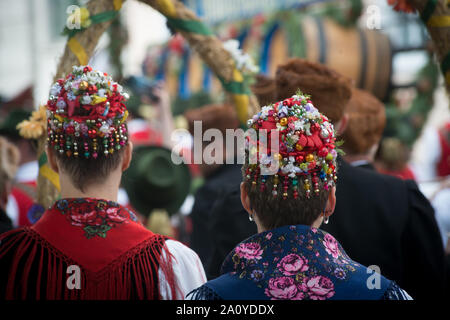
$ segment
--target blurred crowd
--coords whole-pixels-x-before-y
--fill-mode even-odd
[[[413,299],[422,299],[449,294],[450,262],[450,119],[444,126],[437,128],[426,127],[423,132],[428,161],[419,167],[408,166],[408,153],[396,139],[386,139],[380,144],[387,123],[385,105],[370,92],[356,88],[348,79],[322,65],[294,58],[278,67],[274,78],[259,74],[251,88],[262,107],[290,97],[299,90],[312,96],[314,106],[333,123],[338,134],[344,141],[342,148],[346,154],[338,157],[338,162],[335,211],[328,223],[320,228],[335,237],[351,258],[366,266],[377,265],[385,277],[396,281]],[[242,165],[236,163],[235,153],[226,148],[221,153],[223,164],[174,164],[170,156],[173,146],[179,146],[178,154],[185,159],[192,159],[195,145],[200,145],[203,152],[210,142],[194,134],[194,121],[202,121],[202,133],[211,128],[218,129],[224,136],[227,129],[237,129],[241,127],[233,105],[225,102],[198,105],[181,115],[173,116],[169,94],[165,84],[145,77],[134,76],[121,81],[125,91],[130,92],[130,99],[126,103],[129,113],[127,124],[129,137],[135,147],[129,170],[125,171],[117,197],[119,204],[134,212],[145,227],[154,232],[177,240],[189,247],[198,255],[209,281],[221,276],[221,267],[228,254],[242,241],[257,233],[257,225],[249,220],[241,201]],[[0,232],[35,225],[44,212],[35,210],[39,164],[36,153],[37,143],[20,136],[16,125],[30,116],[30,107],[24,99],[1,106],[2,119],[0,126]],[[421,190],[420,182],[432,182],[435,187],[426,197]],[[149,174],[141,174],[143,165]]]

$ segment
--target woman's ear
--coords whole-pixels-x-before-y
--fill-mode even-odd
[[[56,159],[55,153],[50,149],[49,149],[46,145],[45,150],[50,168],[54,171],[59,174],[59,168],[58,163]]]
[[[326,208],[325,213],[326,211],[326,216],[328,217],[332,215],[335,209],[336,201],[336,196],[335,194],[336,188],[334,185],[330,190],[328,197]]]
[[[242,205],[246,211],[250,214],[252,214],[252,212],[249,198],[246,190],[245,189],[244,182],[241,182],[240,186],[241,196],[241,201]]]
[[[349,119],[349,115],[346,113],[344,113],[339,121],[336,125],[337,136],[338,135],[342,135],[345,131],[347,127]]]
[[[130,141],[129,140],[125,147],[123,159],[122,164],[122,172],[129,168],[132,159],[133,147],[133,143]]]

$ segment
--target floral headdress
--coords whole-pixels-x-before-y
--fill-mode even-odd
[[[275,162],[278,166],[278,172],[274,174],[272,189],[273,197],[278,195],[278,183],[282,184],[282,195],[285,200],[289,195],[289,187],[294,200],[299,196],[299,178],[302,177],[303,187],[308,199],[312,189],[316,195],[320,192],[319,187],[319,178],[323,183],[323,188],[327,189],[335,184],[336,178],[336,160],[339,149],[340,142],[336,142],[334,127],[329,120],[314,107],[308,95],[304,95],[300,91],[292,97],[261,108],[261,111],[248,121],[248,126],[258,132],[262,129],[268,130],[267,142],[276,129],[279,136],[278,153],[273,152],[273,146],[264,150],[261,146],[261,140],[252,140],[251,135],[247,135],[246,146],[250,158],[256,154],[257,164],[249,164],[244,176],[253,186],[260,185],[260,190],[264,191],[268,176],[263,174],[264,170]]]
[[[51,87],[49,99],[47,103],[47,123],[48,143],[58,152],[62,155],[95,159],[102,155],[107,156],[122,148],[127,142],[128,137],[125,121],[128,115],[127,109],[124,103],[129,97],[118,83],[114,82],[108,74],[98,71],[93,71],[90,66],[74,66],[71,74],[67,75],[64,79],[60,79]]]

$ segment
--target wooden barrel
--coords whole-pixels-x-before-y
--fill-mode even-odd
[[[271,75],[275,74],[277,66],[283,63],[290,57],[297,56],[291,52],[288,39],[298,39],[303,43],[304,49],[302,58],[324,64],[344,75],[354,80],[356,86],[369,91],[382,100],[387,100],[391,81],[392,59],[392,52],[390,42],[388,37],[376,31],[342,27],[329,19],[309,17],[305,16],[302,20],[297,34],[288,36],[286,31],[281,24],[274,24],[273,28],[269,30],[261,46],[261,61],[262,71]]]

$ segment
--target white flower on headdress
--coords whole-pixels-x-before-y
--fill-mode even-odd
[[[97,93],[98,96],[101,97],[105,97],[106,95],[106,89],[99,89]]]
[[[91,103],[92,102],[92,98],[88,95],[84,95],[81,97],[81,101],[80,102],[85,105],[87,105]]]
[[[76,99],[76,95],[71,91],[70,90],[67,94],[67,99],[71,101],[75,100]]]
[[[56,105],[58,108],[59,109],[63,109],[67,106],[66,105],[65,101],[61,98],[60,97],[58,101],[57,101]]]
[[[279,107],[278,113],[279,115],[283,113],[286,115],[288,115],[288,110],[287,106],[285,106],[283,105],[280,109]]]
[[[57,96],[60,92],[62,88],[61,87],[59,83],[55,83],[55,85],[54,83],[50,90],[50,95]]]
[[[95,84],[99,82],[100,82],[100,78],[97,75],[90,72],[91,73],[87,73],[87,76],[86,74],[88,80],[86,80],[90,83],[94,83]]]
[[[103,133],[106,134],[109,132],[109,126],[105,124],[101,126],[99,130]]]
[[[295,128],[295,130],[303,130],[304,128],[304,120],[297,120],[294,122]]]
[[[83,72],[85,66],[73,66],[72,69],[72,73],[75,73],[73,74]]]
[[[289,162],[287,164],[281,167],[281,172],[282,170],[283,174],[295,173],[295,167],[293,163]]]
[[[311,135],[310,128],[310,123],[306,123],[304,126],[304,129],[306,133],[306,135],[309,135],[307,136]]]
[[[266,118],[268,116],[268,112],[273,109],[272,106],[264,106],[263,108],[262,106],[261,113],[262,118]]]
[[[272,163],[274,159],[272,155],[262,154],[260,157],[260,163],[263,165],[268,166],[272,164],[270,163]]]
[[[73,85],[72,86],[73,82],[69,81],[66,81],[64,85],[65,90],[68,91],[70,90],[68,89],[71,89]]]
[[[83,81],[88,81],[87,75],[83,73],[80,77],[80,80]]]

